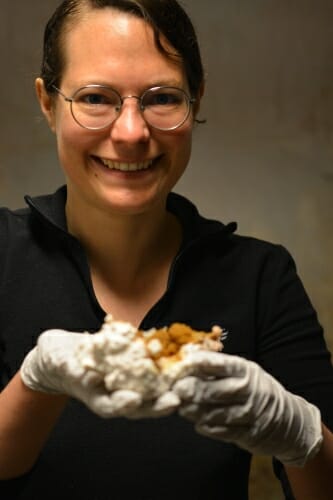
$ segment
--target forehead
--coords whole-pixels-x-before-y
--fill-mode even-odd
[[[151,79],[151,84],[155,84],[161,79],[172,80],[181,84],[186,80],[183,66],[179,57],[170,58],[159,51],[155,43],[153,30],[149,24],[139,17],[110,8],[87,11],[76,20],[67,30],[64,40],[64,47],[65,65],[63,79],[70,77],[81,81],[79,83],[106,82],[123,79],[135,82],[143,78]],[[176,54],[175,49],[162,37],[163,44],[169,52]]]

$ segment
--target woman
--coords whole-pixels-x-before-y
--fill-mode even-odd
[[[0,396],[0,490],[5,498],[65,498],[70,495],[82,499],[247,498],[247,484],[251,453],[264,453],[276,457],[275,466],[288,498],[327,498],[333,454],[331,394],[333,375],[328,353],[315,314],[285,249],[232,234],[236,227],[202,219],[189,201],[170,193],[189,162],[192,134],[204,89],[203,71],[195,35],[188,17],[174,0],[67,0],[61,4],[46,27],[42,73],[35,83],[41,108],[57,140],[59,160],[66,176],[66,186],[50,196],[27,198],[28,208],[17,212],[1,211],[1,330],[3,390]],[[144,329],[180,321],[205,331],[217,323],[229,331],[224,354],[197,356],[194,375],[178,382],[173,389],[182,401],[179,410],[163,418],[135,420],[136,411],[142,409],[138,395],[108,394],[78,377],[73,352],[83,331],[97,332],[107,312]],[[146,416],[159,416],[154,400]]]

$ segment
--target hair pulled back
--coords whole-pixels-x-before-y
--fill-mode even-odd
[[[179,62],[183,64],[192,96],[196,96],[204,80],[204,74],[200,51],[195,31],[192,23],[185,11],[176,0],[64,0],[58,7],[48,22],[45,29],[43,55],[41,73],[46,89],[49,93],[53,92],[53,85],[60,86],[61,79],[65,64],[64,40],[67,31],[79,20],[81,15],[91,9],[101,9],[109,7],[134,15],[143,19],[153,28],[156,46],[162,54],[173,59],[178,58]],[[162,43],[163,36],[175,50],[177,54],[171,54]]]

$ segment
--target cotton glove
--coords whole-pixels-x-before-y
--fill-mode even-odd
[[[285,390],[282,385],[255,363],[236,356],[221,353],[197,352],[192,355],[193,375],[180,380],[173,386],[173,390],[184,402],[179,414],[195,423],[196,430],[205,436],[231,442],[255,454],[266,454],[274,456],[286,465],[302,466],[319,451],[322,440],[322,433],[320,412],[317,408],[300,397]]]
[[[40,335],[36,347],[31,350],[25,358],[20,370],[21,377],[25,385],[33,390],[54,394],[65,394],[81,401],[91,410],[99,416],[106,418],[122,416],[131,413],[141,405],[142,401],[141,395],[136,392],[127,390],[120,390],[110,393],[106,391],[103,381],[103,376],[93,371],[87,372],[77,363],[75,351],[83,335],[91,335],[58,330],[48,330]]]
[[[137,408],[133,409],[129,409],[124,416],[131,419],[156,418],[171,415],[181,404],[181,400],[178,395],[171,391],[167,391],[155,400],[142,402],[142,405]]]

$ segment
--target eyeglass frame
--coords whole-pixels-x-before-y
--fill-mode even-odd
[[[166,85],[152,87],[145,90],[141,96],[132,95],[122,96],[111,86],[99,84],[90,84],[79,87],[73,94],[71,97],[66,96],[60,89],[53,84],[52,87],[59,95],[63,97],[65,101],[70,103],[71,114],[74,120],[78,125],[87,130],[98,131],[103,130],[111,126],[117,119],[121,112],[124,101],[129,98],[136,98],[139,102],[139,109],[143,118],[148,124],[148,125],[157,130],[166,132],[176,130],[184,124],[188,118],[191,110],[191,106],[198,100],[195,98],[189,97],[185,90],[174,86]],[[73,103],[75,103],[75,95],[85,88],[93,88],[108,89],[114,92],[119,97],[120,105],[118,115],[109,123],[101,127],[88,127],[81,124],[76,117],[73,111]],[[187,112],[183,120],[175,126],[166,128],[160,128],[153,125],[148,121],[143,114],[145,107],[141,104],[144,97],[149,91],[163,89],[165,88],[177,90],[183,93],[187,106]]]

